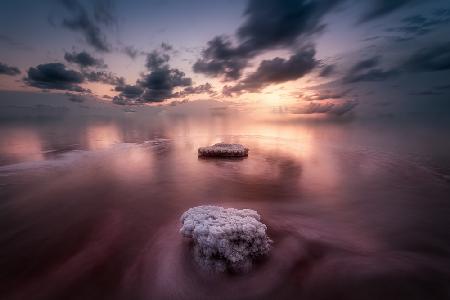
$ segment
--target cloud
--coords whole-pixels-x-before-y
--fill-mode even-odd
[[[418,0],[370,0],[366,2],[369,3],[368,8],[364,14],[363,14],[359,20],[359,24],[360,23],[368,22],[385,16],[407,5],[411,5],[420,1]]]
[[[375,56],[368,59],[363,60],[357,63],[352,67],[350,69],[344,77],[343,80],[344,83],[353,83],[365,81],[382,81],[387,79],[393,77],[399,73],[398,71],[392,69],[390,70],[384,70],[378,67],[380,63],[380,56]]]
[[[47,64],[41,64],[35,67],[29,68],[27,77],[24,80],[28,85],[39,88],[44,89],[48,89],[65,90],[76,91],[80,92],[87,91],[78,85],[84,82],[84,77],[82,73],[72,70],[66,68],[64,64],[58,63],[49,63]]]
[[[162,53],[156,50],[154,50],[147,55],[146,63],[146,67],[150,70],[156,70],[167,67],[168,65],[168,61],[170,60],[170,56],[166,53]]]
[[[31,47],[23,43],[18,41],[11,37],[6,35],[0,34],[0,44],[2,44],[10,48],[16,49],[19,50],[28,51],[32,49]]]
[[[95,0],[94,3],[94,19],[99,23],[109,26],[116,24],[117,20],[116,21],[116,17],[114,14],[114,2],[111,0]]]
[[[295,109],[290,113],[297,114],[328,114],[337,116],[341,116],[346,114],[353,110],[358,104],[358,101],[348,101],[338,104],[333,103],[329,102],[325,103],[321,103],[311,102],[306,106],[299,108]]]
[[[201,85],[195,86],[189,86],[185,88],[181,91],[173,94],[173,97],[185,97],[189,95],[196,94],[207,94],[210,96],[215,96],[216,92],[212,89],[212,85],[210,83],[206,83]]]
[[[183,99],[185,100],[175,100],[170,102],[169,105],[172,106],[176,106],[182,104],[188,103],[190,101],[187,99]]]
[[[224,94],[231,95],[234,93],[239,93],[243,91],[252,92],[258,91],[270,84],[275,84],[298,79],[311,71],[317,64],[317,62],[314,57],[315,55],[315,49],[312,47],[307,47],[300,50],[288,59],[284,59],[278,57],[271,60],[263,60],[260,64],[256,71],[250,74],[244,79],[234,86],[224,86]]]
[[[107,66],[102,59],[99,59],[95,58],[88,53],[84,51],[78,53],[74,52],[70,53],[65,53],[64,57],[67,62],[79,65],[82,68],[93,67],[102,68],[106,68]]]
[[[408,93],[409,95],[420,96],[433,96],[442,95],[446,94],[440,91],[435,91],[431,89],[426,89],[428,90],[424,90],[416,92],[412,92]]]
[[[379,65],[380,59],[380,57],[379,56],[375,56],[361,61],[360,61],[353,66],[350,70],[351,73],[357,73],[363,70],[374,67],[378,65]]]
[[[162,44],[161,42],[161,48],[165,51],[171,51],[173,50],[173,46],[167,43],[163,42]]]
[[[395,41],[407,41],[419,36],[424,35],[431,32],[440,26],[446,26],[450,21],[450,10],[435,10],[431,15],[427,16],[421,15],[423,14],[418,14],[403,18],[400,25],[388,27],[385,31],[391,33],[397,34],[401,34],[401,36],[397,37]]]
[[[450,89],[450,84],[446,84],[442,85],[437,85],[432,88],[434,88],[440,90],[445,90]]]
[[[410,72],[433,72],[450,70],[450,42],[446,42],[437,44],[417,50],[404,61],[398,64],[395,68],[387,69],[383,69],[379,67],[380,61],[380,56],[375,56],[357,63],[347,72],[343,79],[343,83],[352,83],[366,81],[382,81],[396,76],[401,73]]]
[[[238,43],[234,46],[230,39],[223,36],[218,36],[209,41],[202,53],[202,57],[193,65],[194,72],[201,73],[211,76],[223,76],[228,80],[234,80],[240,78],[242,71],[248,64],[248,60],[265,51],[278,48],[295,48],[300,37],[303,43],[309,39],[313,34],[321,31],[324,26],[321,22],[323,16],[327,13],[341,1],[337,0],[312,1],[304,0],[288,0],[284,1],[274,0],[250,0],[245,11],[245,21],[238,29],[235,36]]]
[[[79,103],[81,103],[85,101],[87,99],[84,96],[71,93],[66,93],[67,99],[72,102]]]
[[[192,81],[191,78],[186,77],[184,72],[174,68],[170,68],[169,64],[170,56],[166,53],[157,51],[153,51],[147,55],[147,61],[146,65],[150,72],[142,75],[141,79],[138,80],[138,84],[145,90],[141,98],[146,102],[161,102],[172,97],[173,89],[177,87],[184,87],[192,85]]]
[[[367,71],[366,72],[354,74],[350,74],[345,77],[344,78],[344,82],[347,83],[353,83],[367,81],[383,81],[387,79],[391,78],[397,75],[398,73],[397,71],[393,70],[371,69]]]
[[[115,89],[116,91],[120,91],[120,97],[123,97],[129,99],[134,99],[139,97],[143,94],[144,90],[143,88],[137,85],[125,85],[121,86],[117,86]]]
[[[333,109],[334,105],[334,104],[330,102],[324,103],[320,103],[312,102],[303,108],[299,109],[293,111],[294,114],[308,114],[323,113],[327,113]]]
[[[6,64],[0,62],[0,75],[6,75],[13,76],[17,75],[21,73],[19,69],[16,67],[10,66]]]
[[[410,56],[406,61],[403,66],[407,71],[418,72],[428,72],[450,70],[450,42],[446,42],[423,48],[417,51]]]
[[[168,67],[163,67],[159,69],[155,69],[149,73],[143,76],[139,81],[140,86],[145,87],[145,92],[142,96],[143,100],[147,102],[161,102],[167,99],[172,97],[172,92],[175,87],[181,87],[190,86],[192,82],[191,78],[185,77],[185,73],[177,69],[171,69]]]
[[[110,72],[98,71],[91,71],[89,72],[83,72],[83,75],[86,80],[92,82],[99,82],[116,86],[121,86],[125,85],[125,80],[123,77],[119,77],[116,75]]]
[[[305,101],[317,101],[333,99],[340,99],[348,95],[348,94],[351,90],[352,89],[348,89],[338,92],[325,91],[314,95],[304,95],[302,94],[298,97]]]
[[[335,104],[335,106],[330,110],[329,114],[332,114],[337,116],[341,116],[353,110],[359,103],[356,101],[347,101],[341,104]]]
[[[248,65],[248,57],[238,49],[234,48],[230,40],[224,36],[219,36],[214,38],[207,43],[207,48],[202,53],[202,58],[196,61],[193,66],[193,71],[197,73],[202,73],[214,77],[223,75],[228,80],[238,79],[241,75],[242,70]]]
[[[323,27],[321,23],[321,18],[341,1],[334,0],[315,1],[297,0],[289,0],[285,1],[273,0],[250,0],[244,15],[247,17],[244,23],[237,31],[237,35],[241,43],[239,46],[244,52],[249,53],[279,46],[292,46],[300,36],[304,37],[321,30]]]
[[[386,29],[387,32],[398,33],[410,34],[417,35],[422,35],[428,33],[430,30],[427,25],[427,20],[424,16],[420,15],[417,15],[413,16],[407,17],[401,20],[402,25],[394,27],[390,27]]]
[[[126,98],[127,97],[115,96],[114,96],[112,100],[112,103],[119,105],[131,105],[138,104],[135,100]]]
[[[192,81],[190,77],[186,77],[185,73],[175,68],[171,68],[169,64],[170,56],[164,52],[169,50],[161,45],[161,49],[152,51],[147,55],[146,66],[149,72],[141,75],[141,77],[137,80],[135,85],[128,85],[120,84],[116,86],[115,90],[121,92],[116,98],[116,104],[152,102],[162,102],[178,95],[172,91],[178,87],[188,87],[192,85]]]
[[[328,65],[324,66],[321,70],[319,74],[320,77],[327,77],[335,72],[335,65]]]
[[[140,55],[144,54],[143,52],[132,46],[126,46],[122,48],[121,51],[129,57],[134,60],[138,55]]]
[[[94,2],[94,9],[93,13],[94,17],[91,17],[86,8],[77,0],[60,0],[59,2],[63,5],[70,14],[70,18],[64,18],[62,22],[62,26],[73,31],[80,32],[84,37],[86,42],[95,49],[100,52],[111,52],[111,45],[106,40],[106,38],[99,25],[101,24],[106,25],[110,25],[113,19],[107,15],[111,14],[105,10],[110,7],[104,3],[110,2],[108,1],[100,1],[98,0]]]

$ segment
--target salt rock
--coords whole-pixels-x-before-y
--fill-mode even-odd
[[[200,147],[198,150],[198,155],[202,157],[243,157],[248,156],[249,149],[240,144],[217,143],[213,145],[206,147]]]
[[[199,265],[210,270],[217,271],[248,271],[252,267],[254,259],[266,255],[269,251],[272,242],[266,233],[267,227],[260,220],[260,216],[256,211],[249,209],[242,209],[226,208],[215,206],[199,206],[187,210],[181,217],[182,226],[180,232],[184,237],[191,238],[193,242],[194,257]]]

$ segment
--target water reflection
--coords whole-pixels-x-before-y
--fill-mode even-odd
[[[374,299],[445,299],[448,295],[450,252],[448,225],[450,188],[447,179],[450,164],[444,153],[450,149],[445,139],[436,139],[437,131],[424,140],[405,133],[405,127],[387,132],[363,126],[323,124],[268,123],[249,121],[225,114],[205,118],[176,115],[151,119],[86,120],[52,121],[48,123],[14,124],[3,127],[0,145],[0,295],[2,299],[212,299]],[[202,204],[213,204],[228,207],[256,209],[262,216],[274,241],[273,252],[246,275],[208,274],[197,267],[188,246],[178,233],[180,214],[187,209]],[[244,144],[250,148],[249,157],[241,160],[206,160],[197,158],[197,147],[221,142]]]
[[[88,149],[92,150],[96,150],[108,148],[117,143],[123,142],[123,138],[119,132],[116,124],[112,123],[106,124],[95,124],[91,125],[86,128],[86,138]]]
[[[0,129],[0,158],[4,161],[14,161],[37,160],[43,160],[42,146],[41,141],[39,137],[33,129],[29,128],[22,128],[14,128]]]

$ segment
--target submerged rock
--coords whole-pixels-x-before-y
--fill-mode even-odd
[[[200,147],[198,150],[198,155],[202,157],[243,157],[248,156],[249,149],[240,144],[215,143],[214,145],[206,147]]]
[[[266,255],[269,251],[272,242],[266,234],[267,226],[260,222],[260,216],[256,211],[249,209],[242,209],[226,208],[215,206],[200,206],[189,209],[181,217],[182,227],[179,232],[184,236],[192,239],[194,246],[194,255],[195,259],[201,266],[210,270],[219,271],[224,271],[228,269],[234,271],[247,271],[251,268],[254,259]]]

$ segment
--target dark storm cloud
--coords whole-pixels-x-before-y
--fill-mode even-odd
[[[341,116],[346,114],[353,110],[359,103],[355,101],[346,101],[346,102],[338,104],[333,103],[329,102],[325,103],[321,103],[311,102],[307,106],[297,109],[293,110],[292,113],[297,114],[328,114],[337,116]]]
[[[104,68],[108,67],[107,66],[102,59],[98,59],[93,57],[93,56],[88,53],[84,51],[78,53],[74,52],[70,53],[65,53],[64,57],[67,62],[71,63],[76,64],[82,68],[91,67]]]
[[[146,66],[149,72],[145,74],[142,74],[140,79],[138,79],[135,85],[128,85],[120,84],[116,86],[115,90],[121,92],[115,99],[114,103],[119,104],[133,104],[147,102],[162,102],[170,98],[176,97],[178,95],[172,91],[178,87],[188,87],[192,85],[192,81],[190,77],[186,77],[185,73],[175,68],[171,68],[169,64],[170,56],[164,52],[169,50],[161,45],[161,49],[153,51],[147,55]]]
[[[17,75],[21,73],[19,69],[16,67],[10,66],[6,64],[0,62],[0,75],[6,75],[13,76]]]
[[[136,85],[126,85],[122,86],[118,86],[114,89],[117,91],[121,91],[120,96],[129,99],[131,98],[132,99],[140,97],[144,91],[145,90],[141,87]]]
[[[321,70],[319,74],[320,77],[327,77],[333,73],[334,73],[335,69],[335,65],[328,65],[324,66]]]
[[[446,42],[423,48],[414,53],[408,58],[404,64],[405,70],[415,72],[428,72],[450,70],[450,42]]]
[[[306,36],[321,30],[324,26],[320,23],[323,16],[331,9],[337,5],[340,1],[336,0],[311,1],[301,0],[287,0],[283,1],[275,0],[250,0],[245,13],[246,19],[244,23],[237,31],[237,35],[241,43],[240,45],[241,51],[249,53],[270,48],[274,46],[290,46],[295,43],[298,37],[302,36]]]
[[[108,2],[110,1],[95,1],[93,13],[94,17],[91,16],[86,8],[77,0],[60,0],[59,2],[63,5],[70,14],[70,18],[63,18],[62,24],[65,28],[82,33],[87,43],[100,52],[111,52],[111,47],[107,41],[105,36],[100,27],[99,24],[109,25],[112,20],[104,10],[109,7],[98,3]]]
[[[317,64],[317,62],[314,57],[315,55],[315,51],[313,47],[308,47],[301,50],[287,59],[280,58],[278,57],[271,60],[263,60],[255,72],[250,74],[244,79],[234,86],[224,88],[224,94],[231,95],[234,93],[239,93],[243,91],[252,92],[256,92],[270,84],[279,83],[298,79],[311,71]]]
[[[366,11],[363,15],[359,20],[360,23],[371,21],[389,14],[405,6],[414,4],[419,2],[419,0],[370,0],[366,2],[369,3]]]
[[[247,54],[240,51],[240,49],[234,48],[230,40],[222,35],[214,38],[207,43],[207,48],[203,50],[201,59],[194,63],[193,68],[194,72],[201,73],[214,77],[223,75],[227,80],[231,80],[239,78],[243,69],[248,65],[248,60],[249,58]]]
[[[138,82],[139,85],[145,89],[141,99],[146,102],[161,102],[172,97],[173,89],[177,87],[184,87],[192,85],[192,81],[191,78],[186,77],[184,72],[174,68],[170,68],[169,64],[170,56],[166,53],[155,50],[148,54],[146,66],[150,72],[148,74],[144,74]]]
[[[229,80],[238,79],[241,75],[242,71],[248,64],[248,60],[265,51],[278,48],[291,48],[296,45],[299,38],[303,38],[303,43],[313,34],[319,32],[324,26],[321,22],[322,17],[341,1],[337,0],[312,1],[302,0],[288,0],[284,1],[274,0],[250,0],[244,14],[246,18],[244,22],[238,29],[236,34],[237,46],[224,36],[218,36],[209,41],[200,58],[193,66],[194,72],[202,73],[212,76],[223,76]]]
[[[170,69],[167,65],[159,69],[153,69],[150,73],[143,76],[139,82],[141,87],[145,88],[145,92],[142,96],[143,100],[147,102],[161,102],[167,99],[172,97],[172,92],[175,87],[183,87],[190,86],[192,82],[191,78],[186,77],[184,72],[177,69]]]
[[[84,82],[84,77],[82,73],[72,70],[66,68],[64,64],[58,63],[49,63],[47,64],[41,64],[36,67],[31,67],[28,71],[28,76],[24,80],[28,85],[39,88],[44,89],[50,89],[65,90],[76,91],[80,92],[85,90],[78,85]]]
[[[353,83],[365,81],[382,81],[387,79],[393,77],[399,73],[398,71],[392,69],[390,70],[385,70],[378,67],[380,63],[380,56],[374,56],[374,57],[367,59],[361,61],[355,64],[347,73],[343,80],[344,83]]]

